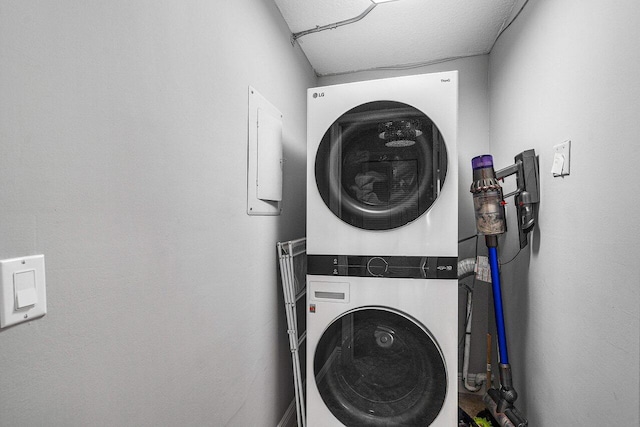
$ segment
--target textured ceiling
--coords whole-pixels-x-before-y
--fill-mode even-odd
[[[299,44],[318,75],[327,75],[379,68],[416,66],[454,58],[488,53],[501,30],[508,24],[525,2],[521,0],[397,0],[377,5],[359,21],[332,29],[311,33],[298,38],[295,42]],[[357,17],[373,4],[371,0],[274,0],[293,34]]]

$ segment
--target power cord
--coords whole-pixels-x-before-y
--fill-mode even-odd
[[[518,251],[509,261],[505,262],[500,262],[500,264],[501,266],[506,265],[510,263],[515,260],[522,250],[522,248],[521,247]]]

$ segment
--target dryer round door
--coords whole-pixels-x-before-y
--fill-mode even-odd
[[[429,426],[436,417],[444,404],[447,391],[447,378],[445,364],[441,351],[427,330],[409,317],[391,309],[376,307],[369,307],[348,312],[337,319],[326,329],[318,343],[314,356],[314,374],[318,390],[326,406],[339,421],[346,426]]]
[[[324,202],[335,215],[345,222],[359,228],[371,230],[384,230],[400,227],[420,217],[434,204],[444,183],[447,171],[447,152],[444,139],[435,123],[421,111],[407,104],[391,101],[375,101],[358,106],[341,115],[325,133],[319,145],[315,161],[315,174],[317,187]]]

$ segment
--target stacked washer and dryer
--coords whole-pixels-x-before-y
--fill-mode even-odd
[[[458,195],[456,146],[458,85],[457,71],[313,88],[308,91],[307,216],[307,379],[307,426],[436,426],[449,427],[457,425],[457,332],[458,289],[457,285]]]

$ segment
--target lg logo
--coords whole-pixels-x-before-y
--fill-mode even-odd
[[[313,92],[313,97],[314,99],[320,97],[324,97],[324,92],[316,93],[318,92],[314,93]]]

